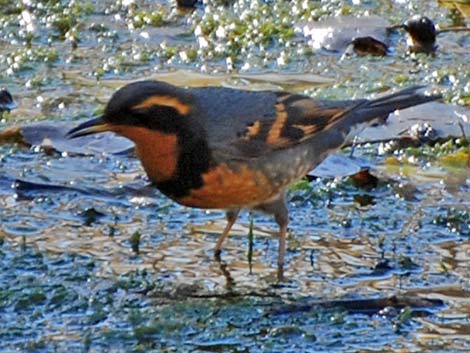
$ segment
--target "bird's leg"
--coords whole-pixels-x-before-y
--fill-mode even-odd
[[[240,209],[236,209],[234,210],[230,210],[226,212],[226,215],[227,223],[224,229],[222,234],[218,240],[214,249],[214,256],[216,260],[220,262],[220,257],[223,244],[228,237],[231,229],[234,224],[235,223],[240,211]]]
[[[258,206],[256,209],[270,214],[274,214],[275,220],[279,227],[279,236],[278,262],[277,276],[278,280],[282,281],[284,276],[283,273],[284,261],[286,249],[286,240],[287,228],[289,220],[288,213],[284,196],[270,203]]]
[[[279,281],[282,281],[284,276],[283,270],[286,248],[286,238],[288,222],[288,212],[286,206],[282,202],[283,208],[277,211],[279,212],[275,214],[275,219],[279,227],[279,238],[278,261],[278,269],[277,276]]]

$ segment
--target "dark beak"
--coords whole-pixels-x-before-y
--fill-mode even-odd
[[[75,138],[92,134],[97,133],[109,131],[112,129],[112,125],[104,121],[102,117],[97,117],[99,118],[92,119],[85,122],[70,130],[66,135],[69,138]]]

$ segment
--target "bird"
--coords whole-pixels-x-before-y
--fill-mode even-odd
[[[427,95],[420,92],[424,87],[411,87],[374,99],[336,100],[320,100],[304,95],[280,91],[254,91],[216,86],[212,87],[180,87],[156,80],[144,80],[127,84],[115,92],[107,104],[103,114],[80,124],[67,133],[69,138],[78,138],[86,135],[110,131],[134,141],[136,153],[149,179],[160,192],[181,205],[204,209],[220,209],[225,211],[227,223],[214,248],[214,255],[219,261],[223,246],[241,210],[261,211],[273,216],[279,228],[279,241],[277,265],[277,278],[283,280],[287,233],[289,218],[286,200],[286,191],[290,184],[300,179],[364,127],[373,123],[383,124],[391,112],[439,99],[439,94]]]
[[[0,113],[4,112],[5,111],[10,111],[18,107],[14,100],[10,92],[6,89],[1,89],[0,92]]]

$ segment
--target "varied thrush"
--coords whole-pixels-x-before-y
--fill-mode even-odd
[[[282,278],[285,253],[288,218],[285,196],[286,190],[291,183],[303,177],[329,154],[342,146],[348,136],[353,136],[360,126],[378,121],[383,123],[390,112],[438,99],[437,95],[426,96],[417,92],[420,87],[412,87],[381,98],[339,101],[316,100],[303,95],[271,91],[250,91],[219,87],[180,88],[163,82],[149,80],[129,84],[120,89],[113,95],[101,117],[85,122],[68,132],[68,137],[73,138],[109,130],[130,139],[135,143],[137,154],[149,178],[162,193],[182,205],[199,208],[226,210],[227,224],[215,247],[216,258],[220,258],[221,249],[241,209],[257,210],[273,215],[279,227],[278,278]]]

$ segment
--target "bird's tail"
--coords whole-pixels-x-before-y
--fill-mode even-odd
[[[415,86],[408,88],[404,89],[392,94],[388,95],[369,101],[369,107],[372,108],[385,109],[391,111],[395,110],[404,109],[413,106],[436,100],[441,98],[441,95],[437,94],[433,95],[425,95],[419,92],[421,90],[425,88],[425,86]]]
[[[438,94],[429,95],[425,95],[419,91],[425,87],[421,86],[415,86],[407,88],[392,94],[375,99],[362,101],[346,111],[342,112],[342,117],[336,117],[336,128],[350,136],[353,136],[366,126],[376,123],[384,124],[389,114],[395,111],[404,109],[439,99],[442,96]]]

